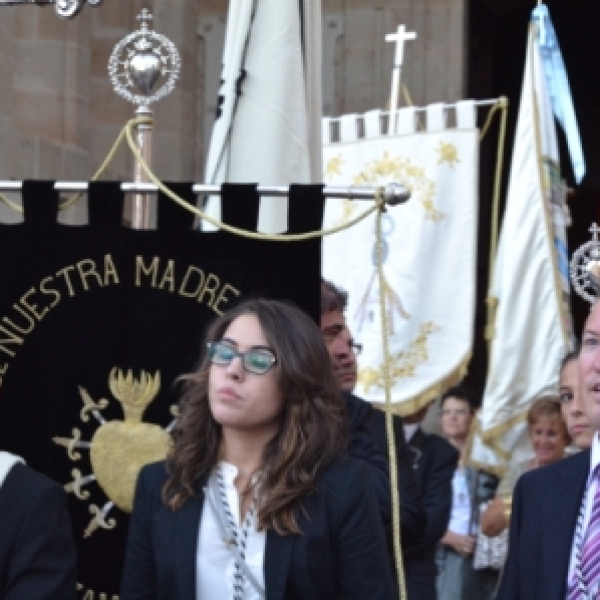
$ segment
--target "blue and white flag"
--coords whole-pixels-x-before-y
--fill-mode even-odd
[[[533,456],[526,425],[526,415],[533,402],[544,395],[558,394],[559,364],[569,345],[572,331],[569,307],[569,280],[566,272],[565,197],[561,179],[556,131],[539,42],[538,27],[535,23],[530,27],[525,68],[504,217],[489,295],[498,302],[487,379],[481,411],[478,415],[470,453],[471,464],[501,473],[509,461],[523,461]]]
[[[536,32],[542,66],[545,75],[547,91],[554,115],[565,133],[576,183],[581,183],[586,169],[579,130],[574,109],[566,70],[555,31],[546,4],[540,4],[532,12],[532,23],[537,24]]]

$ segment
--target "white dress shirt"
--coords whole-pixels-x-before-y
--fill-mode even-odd
[[[416,424],[403,424],[404,431],[405,437],[406,442],[409,443],[411,439],[416,432],[419,427],[419,423],[414,423]]]
[[[211,504],[205,499],[200,522],[197,553],[196,600],[232,600],[235,568],[235,557],[224,541],[222,532]],[[263,569],[266,541],[266,533],[257,531],[256,515],[248,532],[245,557],[246,564],[260,585],[264,588],[264,574]],[[242,525],[239,521],[240,512],[239,503],[239,495],[234,483],[238,473],[237,466],[221,461],[227,499],[232,512],[238,521],[238,528]],[[244,600],[260,600],[260,596],[246,577],[244,583]],[[216,468],[210,475],[211,480],[216,480]]]
[[[455,470],[452,482],[452,488],[453,496],[449,523],[447,529],[452,532],[462,535],[467,535],[470,533],[471,517],[471,504],[466,469],[459,468]]]
[[[594,436],[591,448],[591,453],[590,468],[584,492],[585,498],[585,508],[583,524],[583,529],[584,535],[590,520],[594,498],[598,484],[597,479],[592,477],[593,473],[600,462],[600,444],[599,435],[597,432]],[[567,584],[567,590],[570,581],[574,578],[576,567],[576,551],[575,536],[574,534],[572,545]]]

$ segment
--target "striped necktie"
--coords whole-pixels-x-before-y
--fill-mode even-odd
[[[578,558],[580,566],[577,570],[576,576],[569,587],[568,600],[588,600],[598,598],[600,583],[600,466],[594,470],[594,477],[596,481],[596,486],[590,518]]]

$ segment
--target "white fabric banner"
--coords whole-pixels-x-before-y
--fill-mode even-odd
[[[230,0],[220,93],[220,117],[215,121],[206,166],[206,183],[259,183],[267,185],[285,185],[310,182],[306,99],[300,25],[300,3],[296,0]],[[268,232],[281,232],[287,230],[287,202],[280,198],[262,198],[257,229]],[[208,210],[210,214],[220,219],[220,202],[212,197]]]
[[[330,185],[378,186],[395,181],[407,186],[412,192],[412,198],[404,205],[390,208],[384,216],[383,231],[385,250],[384,272],[388,287],[386,292],[390,331],[390,350],[392,357],[392,397],[397,413],[406,414],[422,406],[463,377],[471,354],[475,305],[475,271],[478,187],[478,130],[449,130],[372,138],[324,145],[325,182]],[[359,380],[356,393],[373,403],[384,403],[383,357],[379,301],[379,288],[375,258],[375,219],[375,214],[350,229],[324,238],[322,272],[324,277],[349,292],[349,304],[346,314],[354,339],[364,346],[359,359]],[[357,215],[368,206],[365,202],[329,199],[327,203],[324,227],[330,227]]]
[[[555,128],[534,26],[529,33],[525,71],[504,216],[491,290],[491,294],[498,301],[488,376],[481,410],[478,416],[471,449],[471,462],[501,473],[508,461],[522,461],[532,456],[525,420],[527,410],[536,399],[547,394],[557,394],[559,364],[567,349],[568,336],[571,329],[568,304],[568,278],[561,278],[557,263],[557,248],[565,252],[564,197],[561,193],[560,170]]]

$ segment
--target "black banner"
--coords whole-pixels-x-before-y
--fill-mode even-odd
[[[75,536],[78,543],[80,599],[113,598],[118,592],[133,480],[141,465],[164,455],[177,398],[173,383],[177,376],[191,369],[198,355],[203,332],[209,320],[242,299],[254,296],[291,299],[315,318],[319,317],[320,239],[292,243],[253,241],[224,232],[206,233],[191,230],[192,216],[162,196],[159,205],[159,231],[135,231],[120,226],[123,198],[116,184],[93,184],[89,194],[90,225],[78,227],[55,224],[57,200],[51,182],[29,182],[24,186],[25,224],[0,226],[0,448],[24,457],[29,465],[67,486]],[[320,186],[294,186],[290,194],[290,232],[321,229],[323,203]],[[256,228],[258,199],[254,186],[223,186],[224,220],[242,228]],[[190,195],[191,185],[179,185],[178,191]]]

